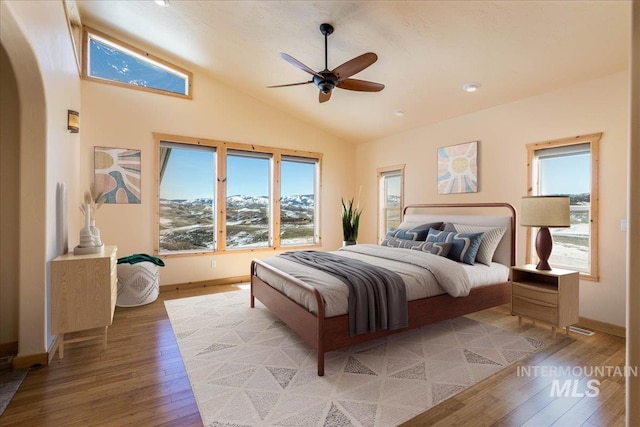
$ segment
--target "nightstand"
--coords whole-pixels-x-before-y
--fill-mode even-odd
[[[518,316],[520,325],[523,317],[548,324],[552,326],[552,337],[556,338],[556,328],[565,328],[567,336],[569,332],[569,326],[578,322],[579,318],[579,272],[558,269],[546,270],[537,270],[534,265],[525,265],[511,267],[512,295],[512,314]]]

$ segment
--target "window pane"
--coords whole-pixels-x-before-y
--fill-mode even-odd
[[[215,250],[215,211],[214,207],[215,159],[215,150],[167,143],[162,143],[160,150],[160,252]]]
[[[590,238],[591,158],[590,153],[583,151],[571,154],[571,153],[548,157],[539,158],[540,181],[540,195],[568,195],[570,199],[570,206],[571,228],[550,228],[554,243],[552,253],[549,260],[550,264],[557,267],[563,267],[588,273],[590,269],[590,258],[589,247]]]
[[[312,244],[316,242],[316,233],[315,229],[316,209],[315,196],[317,160],[308,161],[283,158],[281,162],[281,192],[280,225],[281,246],[289,245]]]
[[[386,221],[386,231],[388,231],[392,228],[396,228],[400,225],[401,219],[401,183],[402,185],[401,175],[384,176],[384,181],[385,195],[384,199],[385,203]]]
[[[230,152],[227,157],[226,248],[253,247],[265,247],[270,245],[270,219],[271,215],[270,196],[270,182],[271,178],[270,167],[271,161],[270,157],[249,154],[245,155]]]
[[[188,77],[176,71],[169,70],[166,66],[139,55],[124,48],[119,48],[114,44],[90,34],[89,43],[89,51],[88,76],[128,84],[134,86],[140,86],[184,95],[188,95]]]

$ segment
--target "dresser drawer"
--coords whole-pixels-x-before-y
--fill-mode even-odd
[[[558,294],[557,289],[550,286],[533,286],[516,282],[512,282],[512,295],[523,297],[523,298],[537,301],[556,306],[558,305]]]
[[[542,321],[554,325],[558,325],[558,310],[557,306],[515,295],[512,295],[512,312],[514,314]]]

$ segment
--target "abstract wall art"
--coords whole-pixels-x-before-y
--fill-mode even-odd
[[[141,151],[133,149],[101,147],[94,147],[94,153],[95,187],[98,194],[104,194],[104,203],[119,204],[141,204]]]
[[[439,194],[470,193],[474,193],[478,191],[477,151],[478,141],[475,141],[466,143],[445,147],[438,148],[438,177],[437,181]]]

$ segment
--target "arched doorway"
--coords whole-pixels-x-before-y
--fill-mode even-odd
[[[17,327],[18,344],[18,356],[14,361],[14,366],[28,366],[47,363],[47,326],[46,227],[47,118],[44,86],[36,56],[16,17],[9,2],[0,2],[0,43],[13,71],[17,98],[13,103],[20,108],[9,115],[12,124],[10,128],[15,130],[12,144],[19,144],[18,181],[12,182],[18,194],[17,221],[15,227],[18,243],[14,248],[17,273]],[[1,209],[4,216],[5,207],[3,202]],[[26,355],[20,363],[20,355]],[[4,137],[0,143],[4,146]],[[12,212],[16,207],[9,207]]]

